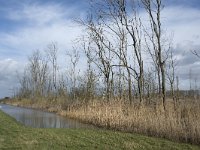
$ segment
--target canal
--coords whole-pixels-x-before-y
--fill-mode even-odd
[[[7,114],[14,118],[19,122],[25,125],[26,126],[28,126],[36,128],[72,128],[76,129],[77,128],[95,128],[94,126],[82,123],[76,120],[67,118],[67,117],[60,116],[54,113],[45,112],[40,110],[25,108],[7,105],[4,104],[0,104],[0,110],[1,110]]]

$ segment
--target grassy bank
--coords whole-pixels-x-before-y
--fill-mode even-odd
[[[78,119],[84,122],[90,123],[95,125],[111,129],[133,133],[136,133],[151,136],[164,138],[169,139],[173,141],[191,143],[200,145],[200,112],[199,114],[200,107],[200,103],[192,101],[186,101],[179,103],[177,107],[174,107],[173,103],[168,102],[165,112],[162,106],[158,104],[152,105],[146,105],[140,106],[135,104],[131,106],[126,104],[119,101],[112,101],[108,103],[107,102],[93,101],[91,103],[83,104],[73,104],[67,106],[61,101],[54,101],[56,102],[46,100],[32,101],[23,99],[25,100],[18,101],[20,100],[5,101],[8,103],[14,105],[35,108],[57,113],[72,118]]]
[[[154,138],[133,134],[115,132],[102,130],[94,130],[72,129],[38,129],[26,127],[18,123],[12,118],[7,115],[0,110],[0,149],[60,149],[118,149],[148,149],[152,150],[159,149],[167,149],[165,150],[174,149],[181,149],[179,150],[188,149],[200,149],[200,147],[187,144],[175,143],[164,139]]]

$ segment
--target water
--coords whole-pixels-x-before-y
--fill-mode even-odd
[[[75,120],[60,116],[56,114],[47,112],[39,111],[41,110],[30,109],[18,107],[2,104],[0,104],[0,110],[1,110],[17,120],[26,126],[28,126],[36,128],[95,128],[94,126],[86,124],[80,123],[79,121]]]

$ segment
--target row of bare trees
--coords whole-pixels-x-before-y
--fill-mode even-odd
[[[21,88],[19,92],[19,95],[23,97],[30,98],[39,97],[52,94],[56,91],[57,85],[57,69],[58,71],[57,62],[57,48],[55,43],[52,43],[52,44],[48,46],[48,50],[46,52],[46,57],[45,58],[39,50],[34,51],[32,55],[28,58],[28,64],[24,70],[24,73],[22,77],[19,77]],[[50,75],[50,70],[54,70],[51,73]]]
[[[177,100],[175,93],[178,89],[178,79],[175,74],[176,64],[173,54],[171,40],[167,36],[162,26],[162,20],[161,13],[164,6],[161,0],[110,0],[103,0],[99,1],[92,1],[92,8],[86,20],[77,20],[78,24],[82,25],[86,30],[83,37],[80,41],[81,47],[79,51],[75,48],[71,53],[67,52],[69,68],[68,71],[60,74],[58,64],[58,47],[56,43],[53,43],[48,46],[45,57],[37,50],[29,59],[29,64],[25,70],[24,75],[20,80],[21,87],[20,94],[25,97],[49,96],[50,95],[56,98],[63,94],[66,99],[81,100],[86,101],[97,98],[102,97],[108,101],[115,98],[123,100],[127,100],[130,104],[139,100],[140,103],[149,102],[155,97],[161,100],[164,108],[166,107],[166,84],[169,83],[173,100]],[[80,71],[78,65],[80,57],[87,60],[85,71]],[[84,56],[81,55],[84,51]]]
[[[101,0],[103,1],[94,2],[91,13],[88,17],[87,21],[83,20],[78,20],[79,24],[83,25],[87,30],[87,35],[84,42],[88,44],[88,48],[87,57],[96,66],[103,75],[106,88],[105,92],[109,101],[113,85],[113,75],[118,76],[119,80],[119,97],[121,97],[121,93],[123,90],[122,85],[122,80],[127,80],[127,87],[124,88],[128,91],[128,97],[131,104],[133,101],[133,97],[137,96],[142,104],[146,95],[150,95],[150,89],[155,89],[155,85],[157,89],[155,93],[161,97],[163,105],[165,108],[166,98],[166,75],[167,73],[170,82],[171,90],[174,91],[175,64],[174,63],[173,53],[171,49],[171,44],[170,40],[167,40],[161,25],[161,12],[163,8],[162,0],[143,0],[139,1],[117,0]],[[152,80],[147,76],[154,74],[151,78],[156,78],[157,82]],[[166,72],[166,67],[168,64],[170,72]],[[141,12],[145,13],[145,15],[141,16]],[[169,57],[169,51],[170,53],[170,61],[168,61]],[[149,61],[144,60],[146,56]],[[149,79],[154,83],[150,83]]]

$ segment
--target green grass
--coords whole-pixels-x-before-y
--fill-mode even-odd
[[[200,147],[193,145],[172,142],[164,139],[155,138],[143,136],[137,134],[133,134],[117,132],[104,130],[98,129],[100,130],[94,129],[89,130],[83,129],[37,129],[23,126],[17,122],[12,118],[1,111],[0,112],[0,149],[22,149],[26,150],[28,149],[45,150],[56,149],[54,150],[73,149],[100,149],[104,150],[107,149],[111,150],[122,149],[134,149],[138,150],[145,149],[153,150],[160,149],[164,150],[164,149],[168,150],[173,149],[181,150],[188,149],[200,149]]]

